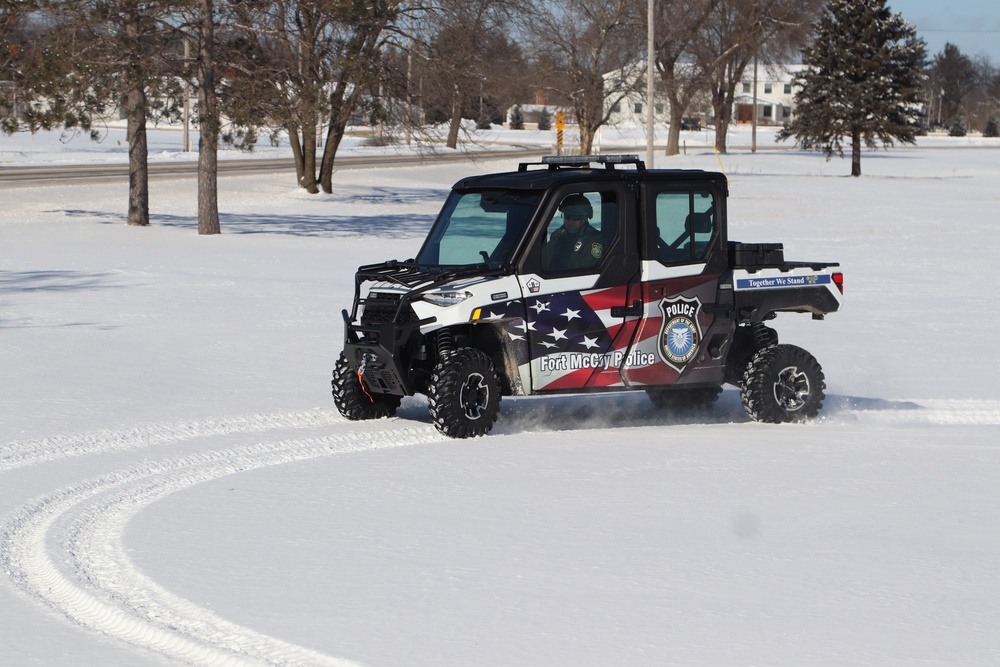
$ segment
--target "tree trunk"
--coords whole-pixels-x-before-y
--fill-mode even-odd
[[[596,133],[596,129],[591,127],[589,123],[581,123],[579,124],[580,142],[580,151],[582,155],[590,155],[592,151],[594,138]]]
[[[454,89],[452,104],[452,114],[446,146],[452,149],[457,149],[457,143],[461,122],[461,96],[457,84]]]
[[[861,176],[861,143],[862,139],[860,130],[856,129],[852,133],[852,170],[851,174],[853,177],[857,177]]]
[[[201,0],[200,35],[200,43],[198,63],[199,91],[199,129],[198,200],[198,234],[203,235],[212,235],[221,233],[218,206],[218,168],[217,153],[218,149],[219,121],[214,76],[214,41],[213,0]]]
[[[302,128],[302,174],[301,187],[311,194],[315,194],[319,192],[317,181],[317,166],[316,157],[317,153],[316,140],[316,117],[308,117]]]
[[[728,128],[729,124],[728,120],[722,120],[716,117],[715,136],[715,149],[720,153],[727,153],[727,144]]]
[[[674,103],[674,99],[670,99],[670,122],[668,130],[668,138],[665,155],[670,156],[679,154],[679,149],[680,143],[679,138],[681,125],[683,121],[683,116],[685,109],[683,105]]]
[[[714,90],[713,97],[713,108],[715,115],[715,149],[722,154],[727,152],[728,129],[732,121],[733,106],[735,98],[735,76],[732,84],[727,84],[728,88]]]
[[[146,130],[147,106],[145,91],[141,84],[137,84],[127,93],[126,102],[127,136],[129,151],[129,198],[127,224],[133,226],[149,226],[148,146]]]
[[[328,194],[332,193],[332,179],[335,157],[340,144],[345,134],[347,121],[346,120],[331,123],[328,129],[324,151],[321,163],[320,176],[320,184],[323,191]]]
[[[303,187],[304,177],[304,158],[297,126],[289,125],[285,128],[288,135],[289,142],[292,150],[294,163],[296,168],[296,181],[300,187]]]
[[[328,98],[329,110],[328,126],[324,149],[320,165],[320,184],[323,191],[328,194],[332,192],[332,179],[336,154],[343,139],[352,113],[356,106],[362,90],[359,86],[350,87],[345,80],[339,80]],[[352,92],[345,93],[345,89]]]

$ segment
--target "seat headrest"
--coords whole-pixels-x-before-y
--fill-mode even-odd
[[[688,232],[699,233],[711,233],[713,230],[713,218],[712,213],[693,213],[688,216],[685,222],[685,227]]]

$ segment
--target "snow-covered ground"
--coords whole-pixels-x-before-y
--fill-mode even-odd
[[[822,322],[787,314],[774,321],[784,341],[806,346],[825,367],[829,397],[819,420],[802,426],[749,423],[730,387],[710,414],[662,414],[640,394],[505,400],[493,435],[470,441],[447,440],[432,428],[422,396],[405,400],[398,419],[353,424],[340,418],[329,399],[329,373],[342,341],[340,309],[349,306],[357,264],[413,255],[449,186],[467,173],[514,168],[515,161],[479,159],[465,164],[339,171],[333,195],[310,196],[296,189],[292,172],[222,178],[222,236],[198,237],[193,179],[154,181],[149,229],[124,225],[127,184],[2,188],[0,214],[0,665],[485,665],[1000,665],[1000,404],[997,300],[991,286],[1000,239],[1000,145],[929,137],[919,148],[864,154],[862,179],[847,178],[849,163],[791,151],[734,152],[720,157],[731,181],[731,236],[742,241],[783,241],[788,259],[840,260],[846,276],[846,306]],[[52,135],[31,137],[0,137],[0,164],[33,164],[111,159],[116,150],[60,149]],[[719,157],[701,147],[656,166],[719,169]],[[155,138],[159,155],[176,155],[177,139]],[[552,137],[530,132],[514,143],[542,145]]]

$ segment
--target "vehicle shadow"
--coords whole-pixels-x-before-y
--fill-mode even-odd
[[[725,390],[715,404],[709,407],[668,410],[657,409],[641,391],[604,394],[531,397],[505,397],[501,404],[501,413],[491,434],[509,435],[527,432],[549,432],[619,428],[637,426],[718,424],[748,421],[741,404],[738,390]],[[419,396],[405,399],[397,413],[397,417],[427,423],[431,423],[426,400]]]
[[[751,422],[743,409],[739,390],[727,386],[715,404],[707,407],[665,410],[655,407],[642,391],[605,394],[532,397],[506,397],[501,404],[501,413],[491,435],[513,435],[527,433],[612,429],[625,427],[741,424]],[[838,422],[864,412],[918,411],[924,409],[915,402],[851,396],[828,395],[818,419]],[[397,413],[399,418],[431,424],[427,402],[422,396],[406,398]]]

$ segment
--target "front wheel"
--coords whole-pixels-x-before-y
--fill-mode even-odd
[[[796,422],[814,418],[818,413],[825,397],[825,379],[820,365],[812,355],[803,349],[792,345],[780,344],[767,347],[757,352],[750,361],[744,373],[741,394],[743,406],[748,416],[755,421],[771,423]]]
[[[500,382],[496,371],[489,357],[481,351],[473,348],[460,348],[443,358],[434,369],[428,389],[430,413],[436,428],[445,435],[457,438],[466,438],[484,435],[492,429],[498,415],[501,396]]]
[[[401,402],[401,397],[392,395],[368,392],[364,387],[357,371],[351,369],[345,356],[342,352],[333,371],[333,377],[331,383],[334,402],[340,413],[349,420],[366,420],[394,416]]]

